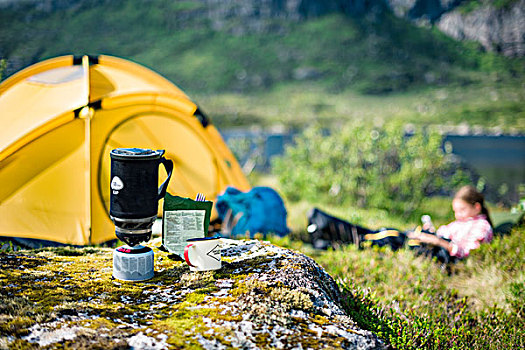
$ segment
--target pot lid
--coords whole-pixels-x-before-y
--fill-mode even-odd
[[[118,149],[113,149],[110,153],[111,158],[114,159],[130,160],[153,159],[160,158],[164,154],[165,150],[156,150],[137,148],[116,148]]]

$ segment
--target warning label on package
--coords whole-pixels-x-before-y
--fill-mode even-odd
[[[200,238],[205,236],[203,227],[205,218],[206,210],[175,210],[173,211],[165,211],[163,219],[163,245],[170,253],[174,253],[182,256],[184,252],[184,247],[187,245],[186,240],[192,238]]]

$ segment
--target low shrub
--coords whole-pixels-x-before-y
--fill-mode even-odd
[[[396,122],[391,122],[381,127],[374,126],[371,122],[354,121],[328,130],[318,125],[306,129],[293,146],[287,148],[285,154],[274,161],[274,173],[278,176],[283,193],[290,201],[307,200],[316,203],[347,204],[384,209],[407,218],[429,194],[440,193],[451,193],[461,184],[469,182],[469,176],[465,171],[461,170],[450,154],[445,153],[442,149],[442,136],[433,131],[418,129],[411,135],[406,134],[402,125]]]

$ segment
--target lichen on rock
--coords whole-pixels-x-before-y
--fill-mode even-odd
[[[384,348],[384,343],[373,334],[358,327],[343,309],[339,289],[333,279],[314,261],[302,254],[257,240],[223,240],[223,267],[218,271],[190,272],[188,266],[172,259],[165,253],[155,250],[155,278],[141,282],[124,282],[112,278],[112,250],[105,248],[86,248],[48,249],[0,253],[0,348],[104,348],[167,349],[171,348],[222,349],[233,348],[256,349],[307,349],[334,348],[361,349]]]

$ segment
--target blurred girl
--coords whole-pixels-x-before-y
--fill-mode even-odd
[[[452,202],[452,206],[456,220],[446,225],[439,227],[435,235],[416,231],[407,233],[408,238],[417,240],[420,242],[441,247],[447,250],[450,255],[460,259],[468,256],[471,250],[479,248],[481,243],[491,242],[493,235],[492,225],[487,208],[485,207],[483,195],[476,190],[473,186],[463,186],[456,194]],[[423,226],[423,229],[431,232],[435,231],[433,227]]]

